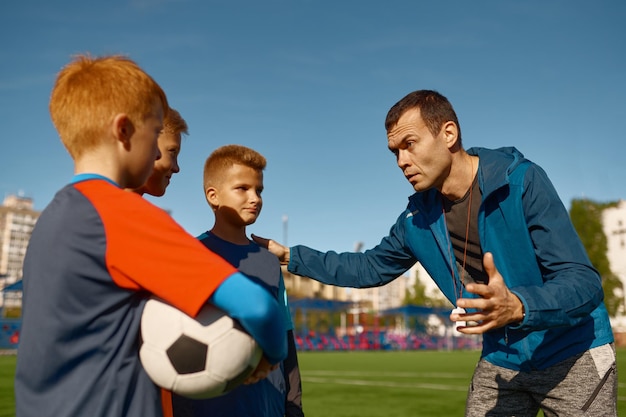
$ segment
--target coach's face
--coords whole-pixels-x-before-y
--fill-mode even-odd
[[[451,161],[450,142],[450,132],[446,125],[453,122],[445,123],[437,136],[433,136],[421,117],[420,108],[414,108],[406,111],[399,119],[397,124],[388,131],[388,147],[395,156],[399,167],[402,171],[405,177],[417,192],[424,191],[434,187],[441,190],[444,182],[450,172]]]

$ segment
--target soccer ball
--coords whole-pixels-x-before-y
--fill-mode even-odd
[[[183,396],[196,399],[216,397],[230,391],[241,384],[256,368],[262,356],[262,350],[255,341],[238,323],[223,312],[210,304],[206,304],[194,319],[177,309],[152,297],[146,303],[141,319],[141,344],[139,354],[142,365],[153,382],[161,387]]]

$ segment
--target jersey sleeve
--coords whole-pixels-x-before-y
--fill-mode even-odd
[[[120,287],[138,291],[143,290],[164,300],[189,315],[194,316],[224,280],[236,272],[235,268],[219,256],[208,250],[196,239],[175,222],[167,212],[155,206],[138,195],[115,187],[104,181],[85,181],[75,185],[91,202],[99,214],[104,226],[106,241],[106,263],[113,281]]]
[[[239,321],[244,328],[251,334],[263,350],[270,363],[275,364],[285,359],[287,352],[286,329],[283,317],[283,308],[269,291],[259,283],[254,282],[241,273],[234,274],[218,288],[210,299],[211,303],[225,311],[233,318]],[[242,300],[254,300],[254,302],[242,302]]]

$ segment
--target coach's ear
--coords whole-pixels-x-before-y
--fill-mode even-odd
[[[458,139],[458,128],[455,122],[451,121],[446,121],[442,126],[440,133],[444,137],[446,145],[449,149],[454,149],[460,145]]]
[[[207,201],[213,210],[216,210],[219,206],[219,198],[217,189],[214,187],[208,187],[205,191],[205,196]]]

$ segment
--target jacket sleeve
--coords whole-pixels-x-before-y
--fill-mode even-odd
[[[321,252],[305,246],[295,246],[290,248],[290,258],[288,270],[295,274],[308,277],[326,284],[344,287],[363,288],[381,286],[393,280],[408,270],[417,261],[405,243],[405,223],[406,214],[403,213],[392,227],[389,234],[375,247],[364,252],[350,252],[338,253],[333,251]]]
[[[591,264],[585,249],[571,221],[568,213],[547,175],[541,168],[533,164],[527,171],[524,183],[525,189],[522,199],[526,221],[543,279],[543,286],[519,286],[510,289],[523,301],[526,317],[519,327],[536,330],[554,327],[574,325],[585,319],[603,301],[603,291],[599,274]]]

